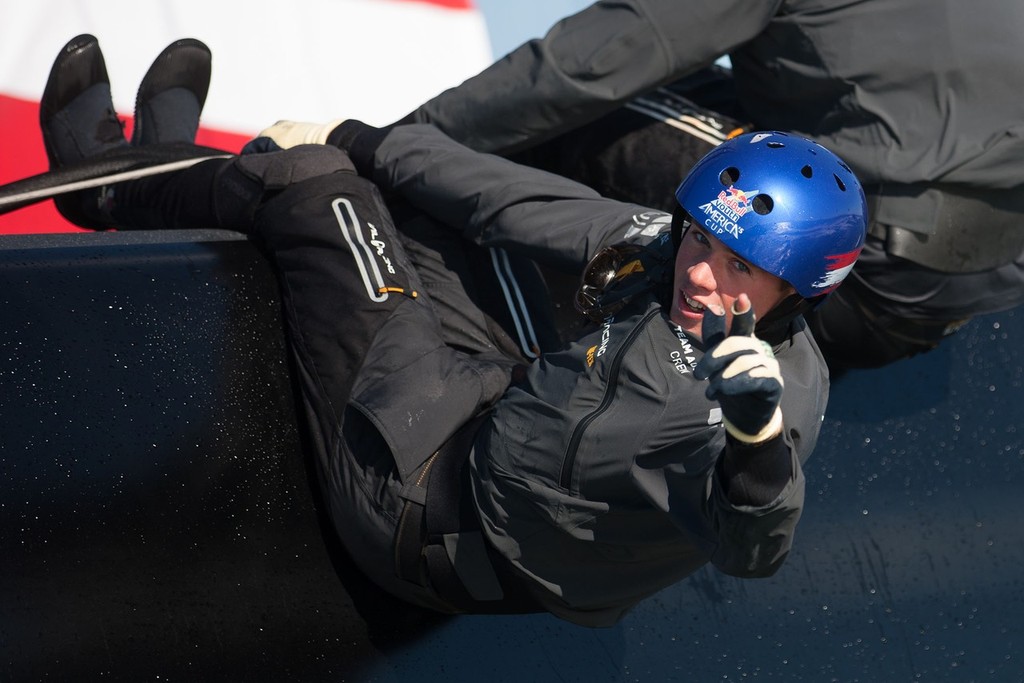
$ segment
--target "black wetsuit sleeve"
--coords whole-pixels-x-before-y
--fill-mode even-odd
[[[718,472],[724,492],[730,503],[736,506],[764,507],[776,500],[793,477],[793,460],[789,446],[781,434],[763,443],[755,445],[746,444],[728,435],[726,439],[725,451],[718,464]]]
[[[687,0],[618,0],[614,2],[597,2],[554,25],[544,38],[527,42],[476,76],[426,102],[402,121],[433,124],[455,139],[476,150],[505,154],[524,149],[596,119],[635,96],[696,71],[762,32],[781,6],[783,0]]]

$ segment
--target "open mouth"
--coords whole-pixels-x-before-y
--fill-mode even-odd
[[[684,293],[682,294],[683,299],[687,306],[696,312],[704,312],[705,306],[699,302],[689,297]]]

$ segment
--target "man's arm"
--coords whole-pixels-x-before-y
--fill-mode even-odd
[[[718,543],[711,557],[711,564],[726,574],[746,578],[770,576],[781,567],[791,548],[805,498],[805,478],[791,445],[782,434],[769,441],[754,447],[737,441],[729,441],[715,471],[716,484],[712,489],[709,505],[714,512]]]
[[[465,238],[483,246],[507,248],[564,272],[578,273],[600,247],[646,229],[652,237],[669,219],[668,215],[642,207],[603,198],[591,189],[563,177],[510,162],[500,157],[474,152],[428,125],[400,126],[389,129],[377,129],[349,120],[332,132],[328,142],[346,149],[361,174],[370,178],[387,193],[394,192],[439,221],[461,231]]]
[[[694,72],[759,34],[775,14],[783,0],[621,0],[599,2],[557,23],[543,39],[529,41],[462,85],[439,94],[406,117],[402,122],[430,122],[455,139],[476,150],[506,154],[532,146],[595,119],[621,105],[634,96]]]
[[[718,541],[711,563],[727,573],[742,576],[765,576],[775,572],[788,553],[803,504],[804,482],[794,445],[785,438],[783,414],[780,405],[784,387],[780,366],[769,346],[754,336],[755,315],[748,297],[742,293],[733,308],[733,320],[729,332],[725,333],[725,317],[709,310],[703,315],[702,338],[707,350],[694,371],[695,378],[708,380],[706,397],[719,403],[726,434],[725,447],[716,464],[710,502]]]

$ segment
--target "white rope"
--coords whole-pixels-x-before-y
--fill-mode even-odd
[[[225,154],[190,158],[87,179],[36,190],[27,191],[7,196],[2,196],[3,188],[0,188],[0,208],[13,204],[38,201],[61,194],[132,180],[187,168],[200,162],[212,159],[227,158],[233,155]]]

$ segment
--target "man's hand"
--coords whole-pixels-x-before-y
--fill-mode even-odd
[[[243,153],[256,152],[263,152],[286,149],[305,144],[325,144],[329,135],[345,119],[337,119],[320,124],[282,120],[263,130],[243,148]]]
[[[722,409],[724,426],[733,437],[745,443],[758,444],[777,436],[782,431],[782,414],[779,406],[783,389],[783,383],[778,364],[769,345],[753,335],[755,317],[748,297],[744,294],[739,297],[733,309],[733,319],[728,335],[725,334],[725,316],[716,314],[709,309],[704,312],[702,334],[706,350],[704,356],[695,369],[694,374],[698,379],[708,379],[707,398],[718,402]]]

